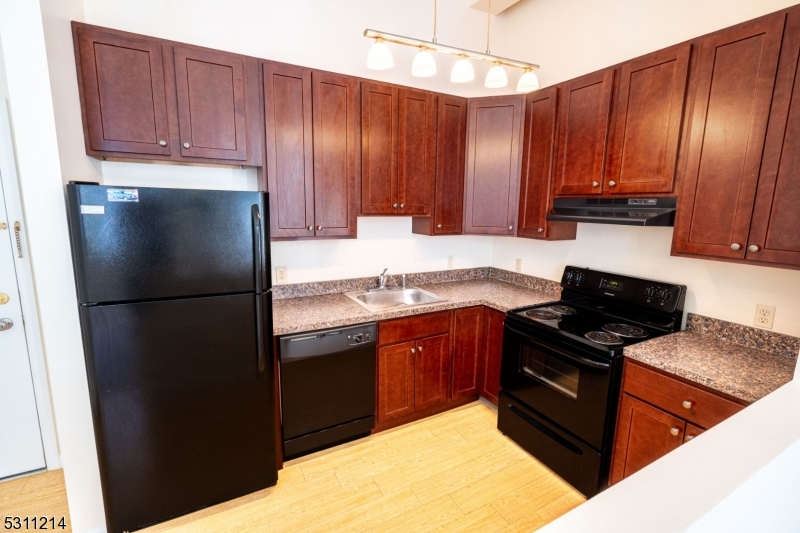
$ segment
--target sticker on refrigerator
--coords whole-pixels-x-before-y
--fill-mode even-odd
[[[107,195],[108,201],[113,202],[139,202],[139,196],[138,189],[107,189]]]
[[[81,214],[94,214],[105,215],[105,207],[101,205],[81,205],[80,210]]]

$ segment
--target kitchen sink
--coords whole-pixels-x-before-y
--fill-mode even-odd
[[[415,287],[409,287],[405,288],[390,288],[382,290],[366,291],[357,291],[344,294],[368,310],[373,312],[391,309],[406,306],[412,306],[428,304],[445,301],[446,299],[435,295],[431,293]]]

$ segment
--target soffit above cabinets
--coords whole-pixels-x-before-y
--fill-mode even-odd
[[[491,14],[496,15],[504,11],[513,5],[518,3],[521,0],[491,0]],[[489,0],[468,0],[471,8],[484,12],[487,12],[489,7]]]

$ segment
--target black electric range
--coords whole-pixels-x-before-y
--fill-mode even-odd
[[[565,269],[561,283],[563,289],[560,301],[511,310],[507,314],[504,329],[498,428],[589,498],[607,486],[622,367],[622,355],[626,346],[680,330],[686,291],[686,286],[569,266]]]

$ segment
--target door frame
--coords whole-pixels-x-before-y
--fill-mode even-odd
[[[41,332],[34,280],[27,241],[25,219],[17,172],[8,101],[3,98],[0,102],[0,183],[5,199],[9,219],[20,221],[22,225],[21,244],[23,252],[21,259],[15,254],[15,266],[21,307],[24,319],[24,328],[35,396],[46,466],[49,471],[61,467],[55,423],[52,409],[47,367]]]

